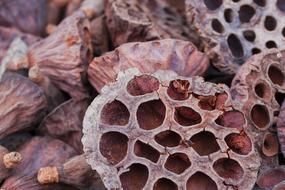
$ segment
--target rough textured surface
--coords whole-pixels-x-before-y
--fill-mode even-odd
[[[171,38],[180,39],[184,40],[189,39],[193,42],[197,42],[197,39],[195,35],[190,36],[184,20],[183,15],[184,11],[177,12],[177,9],[166,1],[160,0],[141,0],[143,1],[135,0],[109,0],[106,2],[105,13],[107,20],[107,26],[109,30],[113,44],[117,46],[127,42],[142,41],[148,41],[152,40],[161,39]]]
[[[59,165],[65,162],[69,158],[75,155],[75,151],[72,148],[61,141],[57,140],[47,137],[34,137],[19,150],[20,153],[25,156],[21,165],[13,170],[11,177],[5,180],[4,184],[0,188],[8,190],[28,190],[26,189],[35,190],[46,190],[51,189],[64,190],[68,189],[72,190],[72,187],[61,184],[57,184],[41,186],[37,181],[36,176],[39,168],[52,164],[53,165]]]
[[[49,78],[54,85],[61,90],[65,91],[67,93],[73,98],[79,99],[86,96],[85,82],[85,72],[87,65],[91,59],[92,53],[91,40],[89,32],[90,24],[84,13],[79,11],[64,19],[53,33],[48,37],[34,44],[30,47],[28,56],[30,67],[38,66],[40,73]]]
[[[285,19],[279,19],[285,17],[285,2],[282,0],[240,0],[186,0],[186,8],[187,16],[190,26],[194,25],[195,28],[204,39],[205,50],[213,60],[216,67],[225,72],[231,74],[235,73],[242,64],[252,55],[268,49],[276,47],[280,48],[284,47],[285,33]]]
[[[154,74],[141,74],[137,69],[129,69],[119,75],[117,82],[102,89],[102,94],[97,97],[88,108],[83,123],[83,131],[84,135],[82,140],[88,163],[99,173],[106,187],[110,189],[122,188],[127,189],[183,189],[216,190],[237,189],[250,190],[254,185],[260,163],[259,158],[253,147],[252,142],[246,131],[247,123],[243,114],[235,108],[231,101],[228,88],[224,85],[220,85],[204,82],[202,78],[198,77],[189,78],[179,77],[172,71],[159,71]]]
[[[118,72],[134,67],[138,68],[142,72],[147,72],[152,73],[160,69],[163,70],[172,70],[183,76],[188,76],[203,75],[209,66],[209,61],[207,56],[197,50],[197,49],[192,43],[184,41],[171,39],[166,39],[164,40],[160,40],[149,42],[137,42],[124,44],[114,50],[94,59],[90,64],[88,70],[88,77],[90,82],[96,90],[100,92],[103,86],[116,80]]]
[[[284,166],[279,166],[277,167],[268,169],[260,173],[258,177],[257,182],[256,182],[259,187],[263,189],[271,189],[276,186],[281,182],[285,180],[285,170]],[[281,184],[280,185],[281,187]]]
[[[44,117],[47,106],[47,101],[43,91],[35,84],[26,78],[18,74],[12,73],[5,73],[0,83],[0,105],[1,109],[0,116],[0,124],[1,122],[0,131],[0,139],[1,139],[8,135],[17,131],[26,129],[32,127],[36,124]]]
[[[247,61],[240,69],[233,80],[231,90],[233,98],[238,104],[240,108],[249,120],[249,130],[254,138],[255,145],[263,159],[263,167],[269,167],[277,165],[278,143],[276,131],[276,118],[279,113],[281,105],[285,97],[285,69],[285,51],[270,50],[268,51],[254,56]]]
[[[45,0],[30,0],[28,4],[26,0],[1,0],[0,3],[0,25],[3,26],[16,27],[20,29],[21,31],[39,36],[43,34],[45,27]]]
[[[0,146],[0,183],[6,178],[8,177],[9,173],[9,169],[7,168],[6,167],[3,160],[4,155],[5,155],[10,152],[5,148],[6,147]]]
[[[44,118],[39,127],[38,130],[42,135],[48,135],[61,140],[73,147],[78,153],[82,153],[83,149],[81,141],[82,135],[82,123],[85,112],[88,106],[88,100],[84,100],[78,101],[71,99],[62,104],[56,108]]]
[[[282,106],[280,110],[280,114],[279,114],[277,122],[277,129],[278,137],[280,145],[280,149],[284,157],[285,155],[285,101],[283,101]]]

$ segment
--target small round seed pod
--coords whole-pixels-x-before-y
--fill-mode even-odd
[[[219,85],[205,82],[199,77],[188,78],[179,76],[172,71],[162,70],[153,74],[141,73],[136,69],[129,69],[119,74],[117,81],[103,88],[101,95],[97,96],[88,108],[83,121],[83,136],[82,140],[87,161],[93,169],[97,171],[108,189],[156,189],[188,190],[195,189],[204,190],[208,189],[215,190],[225,190],[233,187],[237,189],[250,190],[255,183],[260,163],[259,157],[253,146],[253,142],[247,131],[247,120],[231,101],[229,90],[225,85]]]

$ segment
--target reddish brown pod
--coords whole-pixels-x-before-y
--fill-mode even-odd
[[[85,159],[84,155],[80,155],[71,158],[61,165],[56,167],[52,166],[40,168],[37,175],[37,179],[40,184],[49,184],[61,182],[62,183],[71,185],[81,190],[101,190],[106,189],[103,184],[97,172],[91,169],[90,165],[88,165]]]
[[[263,189],[268,189],[281,190],[283,189],[281,187],[285,188],[283,181],[284,183],[285,177],[285,169],[283,166],[279,166],[277,167],[271,168],[264,171],[260,173],[256,182],[259,187]]]
[[[126,42],[145,41],[160,39],[172,38],[176,39],[187,40],[191,39],[192,42],[197,42],[197,37],[193,34],[189,34],[187,26],[185,25],[184,14],[183,16],[184,11],[177,11],[177,9],[166,1],[162,0],[145,0],[141,1],[137,0],[109,0],[106,2],[105,13],[107,20],[107,25],[114,46],[118,46]]]
[[[46,21],[45,18],[45,0],[30,0],[28,4],[26,0],[12,0],[14,1],[6,0],[2,0],[0,3],[0,25],[2,26],[15,27],[26,33],[29,33],[40,36],[43,35],[45,28]]]
[[[278,141],[276,131],[276,118],[279,113],[281,105],[285,97],[285,82],[284,84],[285,76],[285,65],[284,61],[285,55],[285,50],[271,50],[266,52],[256,55],[251,58],[242,66],[232,82],[231,93],[234,99],[238,104],[240,108],[245,114],[249,121],[249,129],[254,138],[255,145],[263,158],[263,166],[266,167],[277,165]]]
[[[21,164],[12,171],[11,177],[7,178],[3,184],[0,188],[7,190],[28,190],[26,189],[35,190],[44,190],[53,189],[64,190],[69,189],[71,190],[75,188],[68,186],[60,183],[51,185],[40,185],[37,181],[37,172],[39,168],[44,167],[50,165],[60,165],[64,163],[68,159],[75,155],[75,151],[69,146],[59,140],[55,140],[51,138],[47,137],[33,137],[30,141],[23,145],[19,151],[20,154],[23,155],[23,160]]]
[[[29,68],[36,67],[35,70],[38,70],[38,77],[44,76],[50,79],[51,82],[59,89],[66,92],[73,98],[78,99],[86,96],[85,80],[86,70],[88,64],[92,57],[93,51],[92,52],[90,33],[89,34],[90,24],[84,13],[80,11],[78,11],[63,20],[54,32],[46,38],[32,45],[29,49],[28,54]]]
[[[285,17],[284,0],[278,0],[274,1],[268,0],[255,0],[251,1],[229,0],[186,0],[186,11],[188,20],[190,26],[194,25],[196,30],[202,37],[204,42],[205,50],[210,56],[213,61],[213,64],[219,69],[229,74],[234,74],[239,68],[250,56],[272,48],[284,48],[285,32],[285,19],[279,19]]]
[[[166,39],[164,40],[159,40],[148,42],[137,42],[124,44],[114,50],[103,55],[103,56],[94,58],[90,64],[88,70],[88,77],[90,82],[96,90],[100,92],[103,86],[116,80],[118,73],[129,68],[136,67],[142,72],[152,73],[160,69],[165,70],[172,70],[183,76],[188,76],[203,75],[209,66],[209,61],[206,55],[198,51],[196,47],[190,42],[172,39]]]
[[[285,155],[285,101],[283,101],[277,121],[277,128],[278,138],[280,145],[280,149],[284,157]]]
[[[216,190],[237,189],[250,190],[255,183],[260,162],[258,155],[254,149],[252,140],[246,131],[247,125],[246,119],[242,113],[234,107],[231,101],[228,88],[224,85],[219,85],[205,82],[199,77],[187,78],[178,76],[172,71],[161,70],[152,74],[141,73],[136,69],[130,69],[119,74],[116,82],[103,88],[101,95],[97,96],[88,108],[83,121],[83,145],[87,160],[93,169],[97,171],[108,189],[141,189],[202,190]]]
[[[37,130],[42,135],[48,135],[57,139],[59,139],[70,145],[72,147],[79,153],[83,153],[83,149],[81,141],[82,135],[82,123],[85,112],[89,104],[87,100],[82,100],[78,101],[73,99],[70,99],[57,107],[50,113],[44,118]]]
[[[40,87],[35,84],[25,77],[15,73],[8,73],[3,74],[0,84],[0,105],[1,109],[0,114],[0,139],[1,139],[8,135],[21,130],[25,130],[36,126],[45,115],[47,106],[47,101],[43,91]]]

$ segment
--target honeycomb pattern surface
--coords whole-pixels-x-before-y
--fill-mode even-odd
[[[238,106],[248,119],[249,125],[249,132],[253,138],[258,151],[262,158],[262,167],[270,167],[278,165],[278,142],[276,124],[278,115],[279,115],[282,103],[285,97],[285,51],[274,49],[254,56],[247,61],[241,68],[235,77],[232,82],[231,93],[233,97],[233,100],[239,102]],[[284,141],[285,136],[281,129],[279,134],[280,142]],[[282,152],[284,152],[284,148],[282,147]]]
[[[253,147],[251,138],[246,131],[247,122],[243,114],[232,104],[229,94],[229,89],[224,85],[218,85],[206,82],[200,77],[187,78],[178,76],[173,71],[159,71],[153,74],[142,74],[136,69],[128,69],[124,73],[120,73],[116,82],[102,89],[102,94],[95,98],[87,110],[83,123],[83,131],[84,135],[82,140],[87,161],[100,175],[107,189],[126,189],[130,190],[143,189],[165,190],[169,189],[202,190],[251,189],[255,182],[260,162],[259,156]]]
[[[212,59],[217,68],[228,73],[234,74],[239,68],[250,56],[272,48],[285,48],[285,19],[279,19],[285,16],[285,0],[186,0],[187,17],[190,24],[194,24],[196,29],[201,35],[204,38],[205,48]]]

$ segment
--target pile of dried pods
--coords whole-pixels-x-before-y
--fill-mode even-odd
[[[142,190],[285,190],[285,0],[0,0],[0,190]]]

